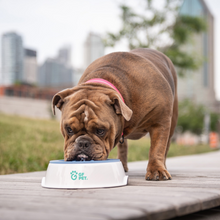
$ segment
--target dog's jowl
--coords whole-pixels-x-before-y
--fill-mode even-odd
[[[144,136],[149,132],[151,140],[151,145],[149,155],[149,161],[145,178],[148,180],[167,180],[172,178],[166,168],[165,162],[170,143],[170,140],[177,122],[178,112],[177,87],[177,81],[175,69],[170,59],[163,54],[157,51],[149,49],[136,49],[129,52],[118,52],[109,54],[98,59],[88,66],[81,78],[77,86],[62,91],[56,94],[53,98],[53,109],[55,114],[55,106],[62,111],[61,126],[61,131],[64,137],[64,160],[103,160],[107,159],[110,151],[118,144],[118,155],[126,171],[128,170],[127,165],[127,139],[138,139]]]

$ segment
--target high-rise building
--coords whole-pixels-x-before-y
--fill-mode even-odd
[[[84,60],[85,58],[84,64],[84,68],[87,68],[90,63],[91,63],[98,58],[104,55],[104,45],[100,36],[96,34],[90,32],[88,36],[87,37],[86,41],[84,45]]]
[[[184,77],[178,77],[178,96],[180,101],[186,98],[193,100],[196,104],[202,104],[212,110],[216,110],[218,106],[215,96],[214,83],[214,32],[214,18],[207,6],[204,0],[184,0],[180,10],[180,14],[185,15],[202,17],[206,21],[207,25],[207,30],[200,34],[196,34],[194,37],[194,42],[190,44],[185,45],[185,49],[189,52],[195,54],[195,57],[204,58],[202,66],[198,70],[194,71],[187,71]]]
[[[40,67],[38,73],[38,85],[42,87],[50,87],[61,88],[72,87],[73,85],[73,69],[70,64],[71,60],[71,53],[70,55],[71,48],[69,47],[63,47],[58,51],[58,55],[54,58],[48,58]]]
[[[16,33],[14,32],[9,32],[2,35],[2,80],[1,84],[4,85],[10,85],[15,83],[16,82],[22,82],[23,78],[23,59],[24,53],[22,37]]]
[[[37,52],[34,50],[28,49],[24,49],[24,69],[23,80],[25,83],[32,84],[37,84],[37,71],[38,67],[37,62]]]
[[[57,59],[61,62],[69,66],[71,66],[71,47],[70,46],[66,46],[62,47],[60,50],[59,48],[58,55]]]

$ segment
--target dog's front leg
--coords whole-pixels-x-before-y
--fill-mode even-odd
[[[146,180],[166,180],[171,179],[171,175],[169,173],[166,169],[165,165],[165,161],[166,157],[165,157],[167,145],[169,139],[170,131],[170,123],[171,122],[168,121],[152,126],[149,132],[150,133],[151,141],[151,145],[149,153],[149,159],[146,176],[145,177]]]
[[[118,150],[118,157],[122,163],[123,166],[126,173],[128,171],[127,162],[127,157],[128,147],[127,140],[126,138],[122,144],[120,143],[117,144]]]

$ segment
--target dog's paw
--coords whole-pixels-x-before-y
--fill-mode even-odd
[[[125,172],[128,172],[127,162],[126,164],[122,163],[123,167]]]
[[[119,158],[123,166],[125,172],[129,172],[128,171],[127,161],[122,159],[125,159],[123,158]]]
[[[172,178],[169,172],[163,167],[159,168],[155,168],[157,169],[153,168],[151,170],[151,168],[149,169],[148,167],[147,172],[145,178],[147,180],[159,181],[160,180],[171,180]]]

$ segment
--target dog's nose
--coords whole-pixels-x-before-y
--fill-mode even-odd
[[[90,141],[86,140],[80,140],[78,144],[79,147],[82,148],[87,148],[91,145]]]

